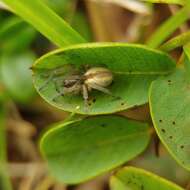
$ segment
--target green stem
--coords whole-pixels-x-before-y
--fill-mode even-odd
[[[3,0],[3,2],[9,6],[14,12],[32,25],[45,36],[54,43],[59,46],[62,47],[73,44],[82,43],[86,41],[73,29],[61,18],[42,2],[43,1],[37,0],[32,1],[30,0]]]
[[[174,49],[182,46],[190,42],[190,31],[186,32],[173,38],[165,43],[161,46],[159,48],[160,50],[168,52]]]
[[[161,25],[157,30],[149,39],[147,42],[147,44],[149,47],[156,48],[162,43],[181,25],[188,19],[190,15],[189,11],[190,5],[188,4],[187,4],[179,11],[174,15],[172,16]]]

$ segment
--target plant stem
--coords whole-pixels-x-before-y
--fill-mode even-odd
[[[174,49],[182,46],[188,43],[189,41],[190,43],[190,31],[189,31],[187,32],[186,32],[175,37],[165,43],[159,48],[160,50],[168,52]]]

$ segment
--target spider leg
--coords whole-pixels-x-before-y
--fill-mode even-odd
[[[60,93],[58,94],[52,98],[53,99],[51,100],[55,102],[57,98],[61,97],[59,96],[64,96],[64,94],[62,93]]]
[[[88,85],[90,88],[95,89],[109,95],[116,99],[121,99],[121,97],[117,96],[115,96],[106,88],[99,85],[95,83],[91,84],[88,84]]]
[[[60,80],[56,80],[56,78],[54,81],[55,89],[58,94],[54,97],[53,98],[52,100],[55,101],[58,97],[63,96],[64,96],[64,91],[62,90],[60,90],[59,86],[61,81],[61,83],[64,81]]]
[[[60,77],[55,75],[57,75],[57,74],[55,70],[51,73],[50,73],[48,77],[44,75],[47,79],[44,83],[39,89],[39,91],[43,90],[48,84],[48,83],[54,79],[56,77]]]
[[[51,74],[50,75],[46,81],[44,83],[39,89],[39,91],[42,91],[53,78],[54,76],[55,75]]]
[[[88,89],[86,85],[84,83],[82,86],[82,93],[85,104],[85,107],[88,107],[88,97],[89,99],[88,93]]]
[[[53,69],[46,74],[41,74],[41,76],[46,77],[44,78],[48,78],[47,79],[43,85],[39,88],[39,91],[43,90],[47,85],[51,80],[52,82],[52,79],[57,78],[55,79],[60,79],[60,80],[64,78],[66,76],[64,76],[66,72],[64,67],[58,67],[54,69]],[[71,70],[70,73],[72,73]]]
[[[60,89],[60,85],[62,85],[63,81],[64,80],[57,80],[59,79],[56,80],[55,78],[54,83],[55,89],[58,94],[62,94],[63,93]]]

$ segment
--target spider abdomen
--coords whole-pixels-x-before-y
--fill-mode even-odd
[[[87,71],[84,75],[85,79],[85,82],[84,83],[89,86],[93,85],[94,84],[104,87],[106,87],[110,85],[112,83],[113,79],[113,75],[111,71],[106,68],[100,67],[94,67],[88,70]]]

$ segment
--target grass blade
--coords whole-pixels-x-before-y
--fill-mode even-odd
[[[190,42],[190,31],[186,32],[175,37],[169,40],[161,46],[160,47],[159,49],[163,51],[169,52],[170,51],[174,49],[182,46]]]
[[[85,42],[85,40],[61,18],[42,2],[38,0],[33,1],[29,0],[3,0],[3,2],[7,4],[15,13],[23,18],[23,19],[31,24],[39,31],[51,41],[58,46],[63,47],[67,45],[80,43]]]
[[[149,47],[156,48],[174,32],[175,30],[189,18],[189,5],[187,5],[183,8],[173,16],[171,17],[162,24],[157,30],[149,39],[147,42],[147,44]]]

